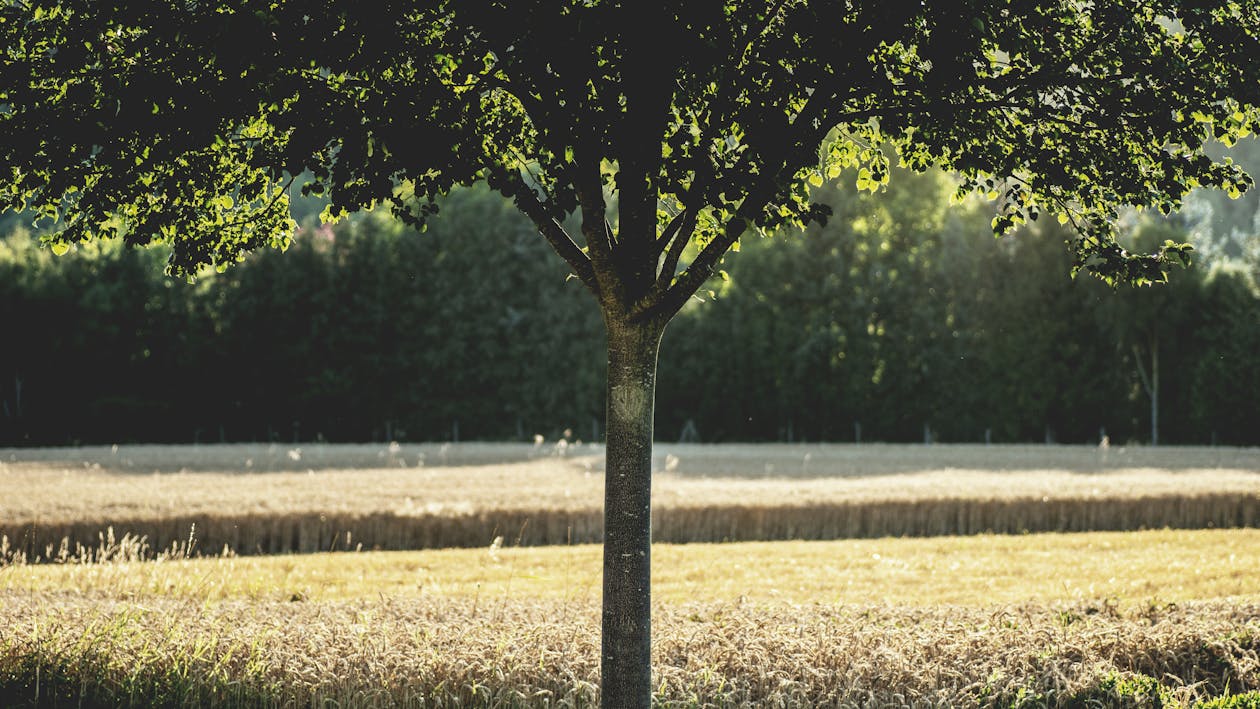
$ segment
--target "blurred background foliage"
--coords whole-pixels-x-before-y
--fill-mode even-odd
[[[991,203],[980,200],[950,207],[951,179],[944,174],[897,174],[881,194],[857,193],[850,174],[815,191],[836,213],[827,225],[769,239],[748,238],[723,266],[730,279],[718,279],[669,326],[661,354],[656,422],[657,440],[786,441],[1096,442],[1105,434],[1114,442],[1260,444],[1260,200],[1255,190],[1234,201],[1215,191],[1192,195],[1185,210],[1169,219],[1131,214],[1124,226],[1134,249],[1187,239],[1196,245],[1196,264],[1161,287],[1113,289],[1087,276],[1071,280],[1066,228],[1044,219],[1010,238],[991,238]],[[445,440],[557,438],[568,428],[575,439],[599,439],[603,408],[603,329],[595,306],[525,219],[493,192],[473,188],[451,194],[425,233],[419,235],[375,212],[320,226],[317,203],[294,204],[302,229],[288,253],[261,252],[234,268],[186,283],[163,276],[164,252],[97,243],[54,257],[18,214],[0,218],[0,445],[148,442]],[[1234,158],[1260,175],[1260,141],[1236,145]]]

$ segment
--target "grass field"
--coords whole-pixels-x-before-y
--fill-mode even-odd
[[[660,706],[726,707],[887,706],[1260,707],[1260,488],[1260,451],[1232,449],[1109,449],[1049,446],[661,446],[656,464],[656,539],[653,555],[655,697]],[[598,447],[465,444],[454,446],[158,446],[0,451],[0,706],[571,707],[597,703],[600,552],[597,541],[602,477]],[[466,546],[418,551],[256,554],[272,552]]]
[[[666,706],[1188,706],[1197,701],[1260,690],[1260,529],[1143,532],[658,546],[654,558],[657,701]],[[38,680],[42,696],[112,705],[393,706],[586,706],[595,701],[598,664],[598,548],[584,546],[287,556],[4,567],[0,572],[0,691],[30,699]]]
[[[1114,599],[1122,603],[1239,598],[1260,601],[1260,529],[1080,533],[725,544],[656,545],[653,554],[653,596],[662,603],[745,601],[837,604],[974,605]],[[194,601],[252,600],[257,601],[336,601],[384,595],[390,597],[478,598],[497,603],[538,600],[597,603],[600,583],[599,545],[235,557],[126,563],[52,564],[0,567],[0,590],[57,591],[124,597],[168,596]]]
[[[95,549],[104,530],[145,537],[153,550],[187,542],[191,531],[200,550],[214,554],[226,547],[241,554],[340,549],[408,549],[485,546],[500,536],[508,546],[597,542],[602,536],[602,473],[599,447],[510,444],[300,445],[129,446],[105,448],[0,450],[0,534],[9,539],[9,551],[40,558],[74,553],[76,544]],[[1099,448],[1074,446],[834,445],[661,445],[656,462],[654,538],[667,542],[689,542],[848,538],[1000,532],[1242,527],[1260,525],[1260,450],[1221,448]]]

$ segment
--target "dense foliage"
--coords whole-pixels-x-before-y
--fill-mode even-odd
[[[854,191],[845,177],[815,190],[839,218],[794,237],[751,241],[725,264],[731,280],[710,283],[718,297],[689,305],[666,334],[658,439],[751,440],[980,441],[1096,441],[1104,428],[1115,442],[1150,440],[1149,403],[1138,362],[1149,360],[1152,334],[1159,334],[1161,440],[1178,443],[1260,443],[1260,399],[1260,305],[1250,223],[1258,212],[1253,195],[1174,220],[1133,220],[1138,245],[1195,235],[1212,256],[1156,288],[1112,289],[1093,279],[1065,280],[1064,234],[1054,222],[999,240],[984,237],[993,208],[986,201],[948,209],[949,179],[904,174],[878,195]],[[415,440],[556,438],[567,428],[586,441],[598,432],[603,411],[603,329],[559,261],[540,258],[547,247],[509,203],[485,190],[456,192],[422,235],[379,215],[302,231],[287,255],[264,251],[226,274],[205,273],[194,285],[160,275],[162,252],[93,245],[56,258],[23,231],[0,243],[0,320],[10,336],[0,355],[0,443],[26,445],[83,442],[265,440]]]
[[[1112,224],[1125,204],[1175,210],[1190,189],[1203,184],[1237,194],[1252,183],[1245,173],[1202,152],[1205,138],[1231,142],[1253,130],[1260,98],[1254,67],[1260,11],[1245,3],[1023,1],[739,3],[685,2],[655,9],[614,2],[386,2],[366,11],[356,3],[195,3],[46,1],[12,4],[0,12],[0,209],[32,209],[57,221],[55,249],[111,235],[133,244],[169,243],[171,269],[186,273],[208,264],[226,267],[261,245],[286,246],[294,223],[288,209],[296,174],[313,174],[303,191],[329,195],[331,216],[381,204],[408,223],[421,224],[451,188],[481,181],[514,200],[611,314],[624,321],[669,320],[746,230],[805,225],[828,214],[803,188],[855,167],[859,187],[878,188],[896,163],[921,171],[940,166],[961,176],[960,192],[989,191],[999,202],[991,227],[1001,233],[1048,213],[1074,225],[1074,264],[1113,280],[1161,280],[1169,262],[1185,261],[1185,245],[1156,243],[1151,257],[1134,256],[1116,242]],[[677,252],[690,243],[702,249],[676,280]],[[555,221],[580,210],[580,237]]]

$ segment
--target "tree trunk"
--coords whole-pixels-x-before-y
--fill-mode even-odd
[[[1151,446],[1159,446],[1159,390],[1160,386],[1159,377],[1159,346],[1158,331],[1152,334],[1151,393],[1150,397],[1151,409]]]
[[[608,317],[607,424],[601,673],[602,705],[605,709],[646,709],[651,704],[650,612],[651,479],[654,395],[657,359],[663,325],[658,323],[630,324]]]
[[[1159,442],[1159,345],[1158,332],[1154,330],[1151,334],[1150,350],[1151,358],[1151,371],[1148,373],[1143,363],[1143,357],[1138,345],[1133,344],[1133,350],[1138,373],[1144,389],[1148,395],[1150,406],[1150,418],[1151,432],[1150,441],[1152,446],[1157,446]]]

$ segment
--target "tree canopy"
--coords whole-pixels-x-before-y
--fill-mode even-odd
[[[171,241],[173,271],[229,264],[260,244],[285,245],[293,226],[286,209],[293,176],[309,169],[316,177],[302,189],[330,196],[332,216],[381,202],[416,224],[452,186],[482,179],[513,198],[584,281],[625,314],[672,313],[711,272],[720,256],[750,227],[769,229],[825,217],[802,185],[855,166],[860,187],[876,188],[888,179],[890,161],[918,169],[939,165],[965,177],[960,190],[994,192],[1002,205],[993,225],[1000,232],[1047,212],[1076,223],[1078,263],[1112,277],[1149,280],[1184,249],[1171,244],[1152,258],[1135,258],[1119,247],[1109,226],[1121,204],[1175,209],[1188,188],[1206,184],[1237,193],[1251,182],[1238,168],[1202,154],[1205,138],[1229,140],[1251,131],[1257,118],[1260,7],[1238,2],[1024,0],[923,3],[911,0],[739,2],[696,0],[660,5],[562,0],[350,3],[215,2],[35,0],[7,4],[0,14],[0,205],[64,218],[54,245],[118,235],[133,243]],[[675,270],[688,237],[703,249],[675,282]],[[582,214],[581,235],[570,234],[556,221],[575,210]]]

